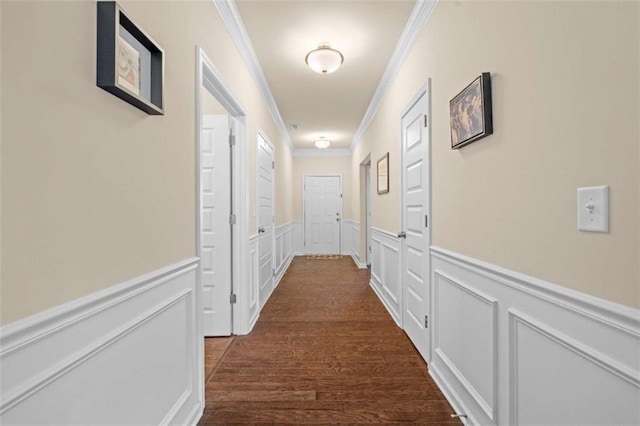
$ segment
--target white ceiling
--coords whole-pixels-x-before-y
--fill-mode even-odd
[[[331,149],[349,148],[414,6],[415,0],[353,1],[308,0],[304,1],[236,0],[236,5],[283,119],[295,149],[312,149],[314,140],[324,136],[332,141]],[[325,42],[344,54],[344,64],[333,74],[321,75],[309,70],[304,61],[306,54]],[[299,131],[288,128],[291,123],[299,124]]]

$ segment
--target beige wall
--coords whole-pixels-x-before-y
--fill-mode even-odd
[[[348,220],[354,218],[351,214],[352,197],[351,158],[347,156],[341,156],[339,157],[293,157],[293,172],[290,184],[293,189],[292,203],[294,220],[303,220],[303,179],[305,174],[342,174],[343,200],[343,219]]]
[[[373,198],[373,226],[394,232],[400,228],[399,208],[385,208],[399,205],[399,158],[398,133],[399,113],[428,77],[432,78],[432,186],[433,244],[586,293],[634,307],[640,307],[640,234],[639,115],[640,45],[638,2],[440,2],[417,41],[359,146],[355,150],[351,168],[355,177],[360,160],[370,152],[373,161],[390,150],[391,193]],[[491,71],[493,88],[494,135],[459,150],[450,150],[448,101],[482,71]],[[577,232],[576,188],[597,185],[610,185],[611,232],[607,234]],[[359,218],[359,203],[353,203],[352,214]]]
[[[208,115],[228,115],[228,112],[226,110],[210,92],[203,86],[202,91],[201,101],[202,113]]]
[[[119,2],[131,18],[162,46],[166,54],[165,116],[150,116],[95,86],[96,5],[94,1],[1,2],[2,170],[2,253],[1,322],[5,324],[195,255],[195,45],[202,46],[248,113],[250,203],[255,203],[255,161],[256,127],[260,127],[276,146],[277,156],[286,158],[289,149],[284,146],[264,102],[211,1],[144,2],[123,0]],[[251,221],[250,232],[255,232],[255,221]],[[282,220],[290,220],[287,211]]]

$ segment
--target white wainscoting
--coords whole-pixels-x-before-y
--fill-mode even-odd
[[[351,220],[353,221],[349,221],[350,229],[349,235],[351,242],[351,252],[349,253],[357,266],[361,269],[367,268],[367,265],[361,260],[360,253],[360,226],[359,222]]]
[[[8,425],[21,424],[196,424],[202,413],[203,389],[202,340],[197,329],[196,276],[199,260],[192,258],[5,326],[0,331],[0,361],[2,365],[0,423]]]
[[[353,252],[353,247],[352,245],[353,241],[352,237],[353,227],[354,221],[346,219],[342,221],[341,226],[341,255],[351,256]]]
[[[401,259],[400,242],[397,236],[388,232],[372,227],[371,242],[372,253],[371,264],[371,286],[393,318],[396,323],[401,327],[402,303]]]
[[[292,235],[292,241],[293,255],[300,255],[304,254],[304,237],[303,222],[304,221],[300,220],[290,222],[292,229],[293,234]]]
[[[254,327],[258,319],[260,311],[259,298],[259,267],[258,244],[258,233],[249,238],[249,243],[248,247],[249,251],[249,263],[248,267],[249,273],[249,280],[248,280],[250,288],[248,293],[249,297],[249,322],[248,320],[249,327],[246,333],[241,334],[248,334]],[[233,334],[239,334],[236,329]]]
[[[432,269],[432,350],[429,371],[456,410],[467,415],[469,424],[528,425],[640,425],[640,311],[590,296],[435,247],[431,247]]]
[[[275,242],[274,265],[275,269],[274,288],[278,285],[284,274],[288,268],[294,256],[294,247],[295,225],[293,221],[275,228]]]

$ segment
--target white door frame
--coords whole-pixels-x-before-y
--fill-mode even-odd
[[[272,150],[274,156],[272,160],[274,161],[273,175],[274,179],[272,181],[272,209],[271,213],[272,217],[272,238],[271,245],[272,255],[271,259],[272,267],[272,272],[275,268],[275,261],[274,257],[275,253],[275,150],[274,146],[263,131],[259,127],[256,134],[263,139]],[[258,188],[259,178],[258,169],[259,165],[256,156],[256,209],[258,206],[258,194],[259,196]],[[273,284],[272,293],[275,289],[275,274],[272,275]],[[258,299],[259,297],[259,289],[260,285],[259,278],[260,271],[258,267]],[[256,222],[259,227],[259,210],[256,216]],[[261,309],[259,299],[258,301],[258,316]],[[258,248],[260,243],[258,236]],[[259,145],[257,143],[257,149],[259,149]],[[271,297],[269,296],[267,300]]]
[[[306,196],[306,190],[305,185],[307,177],[338,177],[340,185],[340,223],[338,240],[339,244],[339,249],[338,254],[342,254],[342,246],[343,216],[343,178],[342,174],[321,174],[314,173],[310,174],[303,174],[302,191],[302,201],[303,223],[303,238],[304,252],[307,253],[306,242]]]
[[[426,129],[428,139],[430,142],[428,145],[428,164],[429,172],[427,178],[428,180],[429,196],[427,213],[428,217],[428,225],[426,230],[429,242],[431,243],[433,222],[432,217],[432,173],[431,118],[428,116],[428,125]],[[425,82],[402,110],[399,117],[399,139],[402,143],[402,119],[420,99],[423,96],[427,96],[428,111],[431,113],[430,79],[427,79]],[[425,252],[426,258],[422,260],[428,265],[430,273],[424,282],[427,284],[426,297],[429,297],[429,302],[425,313],[430,319],[434,311],[433,302],[433,293],[430,254],[430,247],[427,247]],[[404,196],[402,189],[404,186],[404,172],[402,171],[404,166],[404,156],[402,147],[400,147],[400,186],[400,203],[399,208],[400,212],[401,230],[405,229],[402,212],[403,208]],[[433,327],[430,323],[428,330],[429,339],[427,352],[429,357],[425,361],[429,362],[432,358],[433,338]],[[405,305],[404,294],[404,281],[402,285],[403,290],[402,293],[400,311],[400,323],[404,330],[404,325],[403,321]],[[404,245],[402,240],[400,240],[401,257],[404,256],[403,249]],[[404,260],[402,257],[400,265],[403,265]],[[401,272],[401,279],[405,273]]]
[[[232,148],[231,176],[232,180],[232,213],[236,215],[236,223],[232,230],[232,290],[237,296],[238,303],[232,308],[232,334],[247,334],[249,330],[248,307],[248,268],[246,264],[248,257],[248,208],[249,204],[247,178],[245,173],[247,161],[247,113],[223,79],[218,71],[201,47],[196,46],[196,136],[195,153],[196,157],[195,178],[196,186],[195,209],[195,252],[197,257],[201,257],[200,241],[201,223],[200,213],[201,205],[200,195],[201,190],[200,161],[201,130],[202,126],[202,87],[206,88],[236,121],[236,144]],[[195,319],[198,338],[198,371],[204,371],[204,350],[202,304],[202,294],[200,268],[197,268],[196,278],[197,282],[196,307],[194,311],[198,314]],[[204,375],[198,374],[200,410],[204,410]]]

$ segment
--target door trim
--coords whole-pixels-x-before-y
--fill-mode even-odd
[[[429,251],[432,240],[432,230],[433,226],[432,209],[432,156],[431,131],[432,123],[429,116],[426,132],[429,143],[427,148],[428,152],[428,165],[427,186],[429,190],[429,196],[427,212],[429,223],[426,231],[428,236],[429,246],[425,248],[425,257],[422,262],[427,264],[430,272],[431,270],[431,258]],[[424,96],[426,96],[428,114],[431,114],[431,106],[430,87],[431,79],[428,78],[402,110],[399,116],[399,140],[402,144],[402,120],[418,101]],[[405,227],[402,214],[404,199],[404,193],[402,189],[404,186],[404,153],[401,145],[400,150],[400,195],[399,199],[400,223],[400,229],[404,231]],[[429,299],[429,304],[425,307],[426,311],[425,314],[431,318],[434,310],[432,292],[433,294],[433,288],[431,280],[431,273],[429,273],[425,281],[428,287],[425,293]],[[429,362],[432,358],[434,328],[431,324],[428,328],[428,336],[427,359],[424,360]],[[402,283],[402,293],[400,322],[404,330],[404,312],[405,306],[404,293],[404,280]],[[404,265],[405,257],[405,243],[400,239],[400,258],[401,265]],[[404,277],[404,270],[400,276]]]
[[[303,250],[305,254],[307,254],[306,241],[306,188],[305,186],[307,177],[338,177],[340,185],[340,195],[341,193],[340,202],[340,223],[338,241],[339,245],[339,249],[338,253],[342,256],[342,229],[344,220],[343,209],[343,174],[321,174],[313,173],[311,174],[303,174],[302,191],[303,196],[302,196],[303,232]]]

